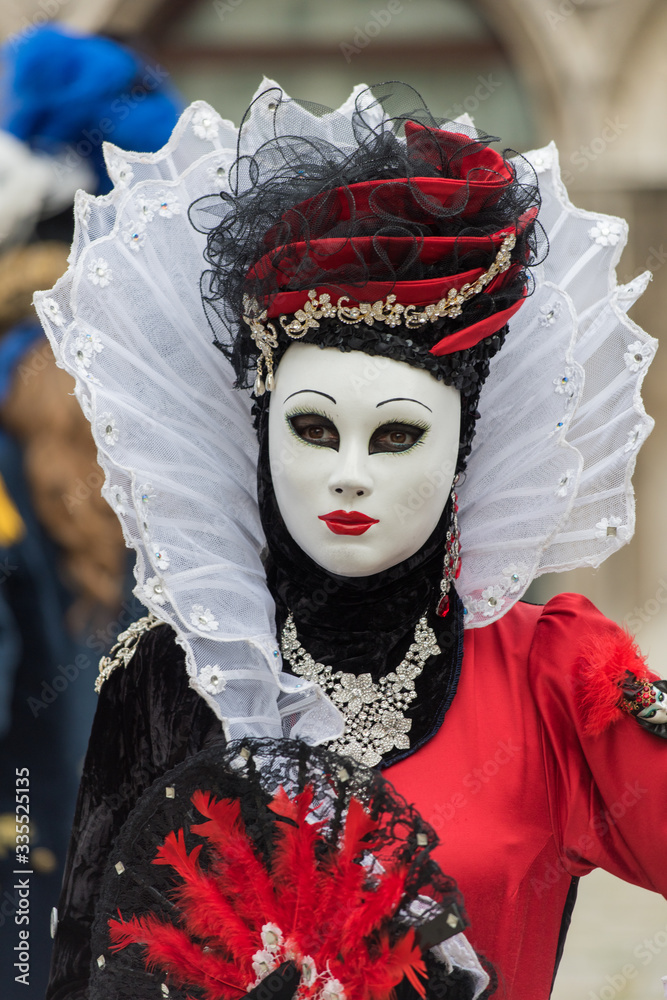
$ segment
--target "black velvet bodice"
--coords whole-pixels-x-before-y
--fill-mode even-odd
[[[91,960],[90,934],[99,888],[112,846],[133,807],[147,788],[167,771],[221,737],[220,722],[208,705],[189,685],[183,650],[176,644],[174,633],[167,624],[144,633],[127,668],[118,667],[103,685],[86,756],[58,908],[60,915],[55,938],[47,1000],[87,1000]]]

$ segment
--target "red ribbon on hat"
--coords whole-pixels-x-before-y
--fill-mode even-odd
[[[269,281],[277,290],[264,298],[267,320],[294,314],[309,301],[309,292],[328,294],[333,305],[346,298],[346,307],[386,300],[391,294],[400,305],[422,307],[439,302],[452,290],[472,284],[487,272],[481,267],[432,279],[413,281],[372,280],[361,286],[336,282],[333,272],[347,264],[367,265],[372,258],[388,261],[389,267],[399,264],[407,253],[416,251],[422,264],[431,265],[455,254],[459,257],[476,250],[496,254],[508,234],[520,235],[536,218],[537,208],[529,209],[514,225],[485,236],[422,237],[358,236],[346,237],[308,236],[331,231],[339,222],[352,218],[373,217],[391,219],[414,218],[416,213],[435,218],[446,208],[462,218],[494,205],[515,179],[513,167],[498,153],[466,135],[406,121],[405,132],[408,149],[437,170],[446,167],[449,177],[420,177],[371,180],[330,189],[290,208],[264,236],[264,244],[270,248],[248,272],[248,281]],[[505,309],[441,339],[429,350],[438,357],[468,348],[501,329],[523,304],[526,287],[514,303]],[[523,265],[519,260],[497,276],[478,294],[493,293],[512,283]],[[321,270],[331,270],[333,281],[322,285]],[[297,283],[302,287],[296,290],[278,290]]]

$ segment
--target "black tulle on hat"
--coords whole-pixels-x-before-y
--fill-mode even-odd
[[[294,340],[392,358],[425,369],[463,393],[461,469],[470,449],[480,388],[488,372],[488,362],[503,344],[509,320],[530,290],[529,270],[545,241],[535,221],[539,204],[537,183],[520,182],[509,159],[489,146],[493,140],[469,126],[435,119],[413,88],[392,82],[358,94],[353,118],[309,104],[306,108],[327,121],[329,139],[284,131],[284,112],[290,101],[276,90],[272,135],[250,155],[245,152],[241,125],[237,159],[230,173],[232,192],[201,199],[190,208],[194,225],[208,233],[207,259],[211,267],[202,277],[202,295],[218,346],[234,365],[240,385],[252,386],[261,354],[244,314],[259,315],[275,334],[271,362],[274,366]],[[463,299],[451,309],[436,308],[451,294]],[[323,294],[329,301],[327,308],[313,309]],[[481,291],[470,290],[482,278]],[[252,120],[253,105],[244,120]]]

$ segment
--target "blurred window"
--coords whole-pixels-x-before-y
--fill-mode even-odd
[[[414,86],[436,113],[455,117],[467,110],[480,128],[502,137],[504,144],[525,150],[535,143],[530,105],[507,55],[473,2],[466,0],[242,0],[173,0],[162,7],[151,32],[161,59],[188,100],[206,99],[224,116],[238,122],[263,74],[278,81],[289,95],[332,106],[340,105],[356,82],[376,83],[398,78]]]

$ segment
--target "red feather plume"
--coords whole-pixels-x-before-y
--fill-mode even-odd
[[[198,937],[218,939],[224,942],[226,949],[234,960],[239,963],[244,974],[251,971],[251,956],[256,943],[251,931],[221,891],[217,881],[209,875],[202,873],[197,861],[203,845],[197,845],[188,856],[185,845],[183,829],[175,833],[170,833],[159,850],[153,863],[171,865],[184,881],[175,891],[174,896],[185,918],[189,930]]]
[[[281,923],[283,916],[275,895],[271,878],[255,851],[254,847],[245,830],[238,800],[214,800],[209,792],[196,791],[192,797],[193,804],[208,822],[191,826],[191,831],[206,838],[216,854],[215,872],[222,890],[231,895],[240,917],[253,925],[269,922]]]
[[[342,929],[341,948],[347,951],[354,948],[358,940],[367,937],[385,921],[388,913],[396,912],[405,888],[406,871],[404,867],[397,871],[386,873],[375,891],[365,893],[347,917]]]
[[[317,910],[318,902],[317,884],[318,874],[315,848],[323,823],[319,822],[309,823],[307,818],[313,798],[313,789],[308,787],[290,801],[282,787],[268,807],[279,816],[287,818],[290,822],[278,822],[277,827],[278,836],[272,859],[272,871],[273,881],[282,903],[284,916],[283,931],[290,937],[299,936],[299,926],[307,926],[311,915]]]
[[[150,915],[143,917],[132,917],[128,920],[109,920],[111,950],[119,950],[133,943],[144,945],[146,952],[144,961],[148,970],[156,968],[166,969],[177,983],[184,986],[195,982],[206,990],[207,998],[218,1000],[225,998],[238,999],[246,990],[242,975],[237,967],[211,951],[205,952],[192,941],[188,933],[170,924],[165,923]]]
[[[626,632],[616,630],[608,635],[598,636],[584,647],[575,667],[575,683],[578,703],[582,714],[584,733],[596,737],[613,723],[623,718],[624,714],[620,706],[623,699],[621,686],[627,670],[639,677],[655,681],[659,677],[650,671],[632,636]]]
[[[363,866],[354,861],[371,844],[362,841],[378,829],[379,823],[371,818],[358,800],[352,798],[349,803],[343,833],[341,849],[330,856],[323,866],[320,880],[318,909],[321,927],[327,930],[323,933],[320,949],[327,959],[333,958],[339,949],[341,932],[347,915],[351,912],[361,896],[363,886],[367,878],[367,873]],[[345,901],[345,906],[341,905],[341,901]]]
[[[349,805],[345,823],[343,845],[340,855],[343,861],[352,861],[363,848],[362,842],[371,833],[377,831],[380,822],[372,819],[358,800],[351,798]]]

